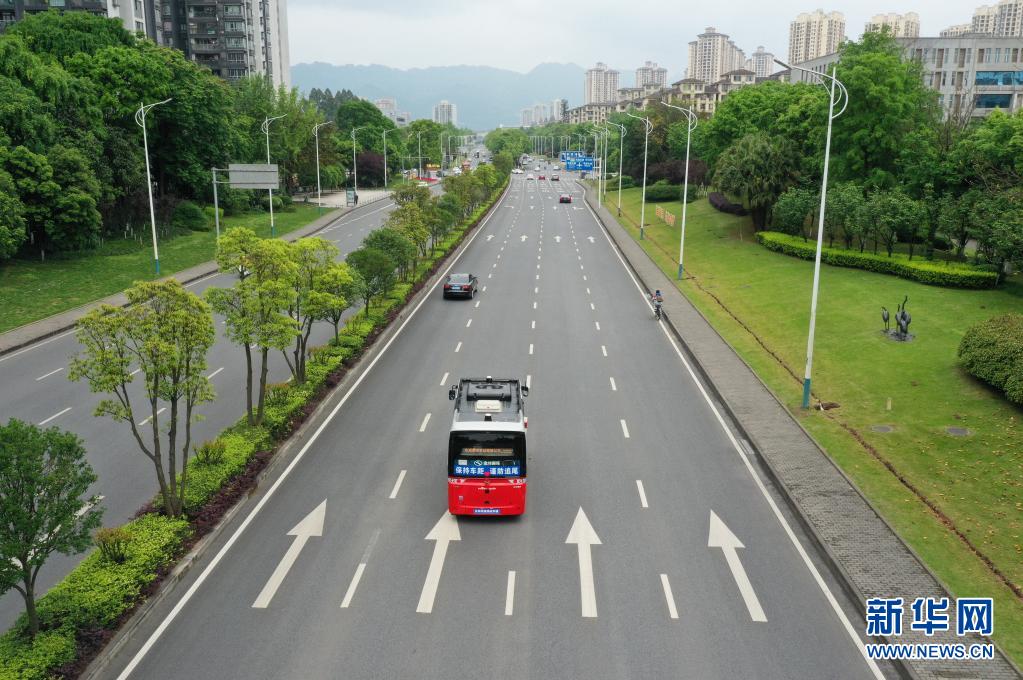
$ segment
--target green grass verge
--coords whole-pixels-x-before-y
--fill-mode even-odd
[[[813,386],[816,397],[841,404],[836,410],[803,412],[800,407],[813,263],[772,252],[756,243],[750,219],[719,213],[703,198],[688,207],[685,259],[687,278],[679,288],[832,456],[900,535],[957,596],[993,596],[996,601],[996,640],[1017,663],[1023,662],[1023,602],[926,505],[845,428],[854,430],[942,513],[1013,583],[1023,586],[1023,412],[965,373],[958,364],[955,351],[966,329],[972,324],[1023,307],[1023,283],[1017,275],[995,290],[964,290],[940,288],[877,273],[823,265],[817,323]],[[655,206],[648,203],[644,248],[672,279],[677,271],[679,227],[669,227],[655,217]],[[915,340],[901,345],[882,336],[881,305],[893,310],[908,294]],[[639,189],[622,191],[623,225],[637,238],[640,208]],[[969,437],[953,437],[945,431],[947,427],[969,428]],[[609,190],[606,202],[614,215],[617,195]],[[893,428],[888,434],[871,430],[877,424]],[[660,204],[678,216],[682,206]]]
[[[122,291],[135,281],[155,279],[151,243],[148,237],[141,243],[120,240],[107,242],[95,252],[69,259],[51,259],[46,262],[15,260],[0,265],[0,333]],[[166,276],[213,259],[216,241],[215,232],[190,232],[159,243],[161,273]],[[295,202],[293,210],[274,213],[275,234],[282,235],[304,226],[318,218],[317,207]],[[227,217],[221,221],[221,230],[244,225],[264,237],[269,236],[269,213],[251,213],[243,215]]]

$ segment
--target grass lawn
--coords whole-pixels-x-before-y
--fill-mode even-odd
[[[1018,274],[997,290],[973,291],[933,287],[882,274],[822,265],[812,390],[819,400],[840,404],[835,410],[803,412],[800,407],[813,263],[769,251],[754,242],[751,220],[719,213],[703,198],[689,205],[685,250],[686,279],[680,288],[848,474],[894,528],[956,596],[993,596],[996,601],[996,639],[1018,664],[1023,662],[1023,601],[943,522],[942,513],[1010,582],[1023,587],[1023,413],[959,369],[955,350],[969,325],[1005,312],[1023,310],[1023,281]],[[669,227],[654,215],[656,204],[647,203],[644,247],[673,279],[677,269],[679,227]],[[902,345],[882,336],[881,305],[892,311],[908,294],[914,340]],[[634,237],[638,236],[640,189],[622,191],[623,222]],[[958,437],[946,433],[946,427],[968,428],[970,436]],[[606,200],[614,215],[617,193],[609,190]],[[680,217],[679,202],[659,204]],[[889,426],[890,433],[875,432],[874,426]]]
[[[68,259],[52,259],[45,262],[21,260],[9,261],[0,267],[0,333],[122,291],[137,280],[151,280],[155,278],[151,242],[148,238],[125,254],[124,241],[109,242],[93,253]],[[159,243],[161,274],[169,275],[213,259],[216,240],[214,231],[190,233]],[[295,202],[293,211],[274,212],[275,234],[282,235],[305,225],[319,217],[315,206]],[[262,237],[269,237],[269,213],[251,213],[244,215],[227,217],[221,221],[221,230],[237,226],[249,227]]]

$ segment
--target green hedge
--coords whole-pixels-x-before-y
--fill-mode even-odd
[[[28,680],[51,678],[53,669],[76,659],[76,637],[78,632],[111,627],[128,610],[136,604],[143,589],[154,580],[159,569],[172,563],[189,534],[188,521],[150,514],[124,525],[131,537],[126,547],[126,560],[119,564],[108,561],[96,550],[37,602],[41,630],[33,642],[26,639],[27,618],[24,614],[0,640],[0,680]]]
[[[858,251],[824,247],[822,251],[822,262],[836,266],[851,267],[892,275],[930,285],[958,288],[976,289],[991,288],[997,284],[997,273],[969,265],[929,261],[922,259],[910,260],[899,252],[891,257]],[[762,231],[755,234],[759,243],[771,250],[788,255],[811,260],[815,258],[816,243],[811,241],[805,241],[800,237],[773,231]]]
[[[124,563],[109,562],[97,549],[36,603],[42,628],[33,641],[27,639],[27,620],[24,614],[0,640],[0,680],[49,680],[57,669],[77,659],[76,639],[80,633],[113,628],[122,616],[139,602],[146,587],[154,581],[161,569],[174,563],[191,531],[187,518],[172,519],[159,514],[147,514],[123,526],[130,535]],[[388,312],[405,302],[414,285],[400,282],[372,306],[370,316],[354,315],[339,334],[339,342],[312,349],[307,366],[307,381],[301,385],[285,384],[276,386],[274,404],[267,403],[264,427],[248,427],[245,417],[222,433],[216,440],[219,459],[203,463],[194,457],[189,465],[184,506],[187,515],[195,515],[221,488],[244,470],[252,455],[290,434],[292,421],[344,360],[359,352],[374,329],[387,323]],[[416,274],[417,280],[459,243],[465,232],[481,218],[504,188],[503,184],[488,204],[477,211],[438,245],[437,253],[421,262]]]
[[[958,355],[966,371],[1003,392],[1009,401],[1023,405],[1023,314],[1006,314],[977,324],[967,330],[958,349]]]

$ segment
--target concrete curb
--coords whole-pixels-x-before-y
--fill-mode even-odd
[[[639,280],[650,290],[658,288],[666,292],[665,321],[685,350],[706,386],[726,412],[733,426],[742,434],[805,531],[818,546],[830,570],[863,613],[867,596],[914,596],[947,595],[948,591],[885,521],[856,486],[714,328],[675,286],[643,248],[626,232],[608,210],[596,202],[587,186],[585,200]],[[964,663],[910,662],[892,664],[903,676],[914,678],[1000,678],[1018,678],[1023,676],[1001,649],[993,661]],[[727,367],[701,359],[700,342],[720,342],[731,361],[739,363],[749,376],[727,376],[732,398],[741,382],[752,377],[771,402],[760,401],[765,410],[780,416],[769,427],[747,427],[747,421],[757,420],[747,392],[745,408],[737,404],[720,384]],[[826,496],[829,504],[848,507],[842,510],[808,512],[806,507],[820,504],[820,496]],[[869,568],[880,553],[897,567],[888,571]],[[911,633],[891,642],[956,642],[937,637],[915,640]],[[793,460],[804,470],[809,464],[816,468],[813,475],[792,476]],[[828,518],[849,514],[837,529],[827,525]],[[794,425],[803,441],[793,443],[795,431],[782,432]],[[683,328],[673,320],[673,307],[680,323],[683,316],[688,323]],[[959,642],[989,642],[970,637]],[[802,451],[789,459],[790,447]],[[696,322],[707,328],[694,329]]]
[[[122,291],[114,294],[4,332],[0,336],[0,356],[13,352],[73,328],[79,319],[94,309],[104,304],[120,307],[128,303]],[[330,210],[305,226],[283,235],[281,239],[289,242],[315,234],[330,226],[340,218],[361,208],[389,198],[389,193],[364,203],[357,208],[348,209],[340,208]],[[183,284],[189,284],[217,273],[218,269],[215,261],[208,261],[161,278],[160,280],[176,279]]]
[[[93,680],[101,675],[151,614],[180,584],[193,566],[199,561],[241,512],[249,507],[262,489],[266,479],[292,457],[301,447],[310,434],[320,426],[326,413],[330,412],[341,398],[398,331],[407,312],[432,292],[432,288],[443,274],[445,263],[461,255],[469,244],[468,231],[466,237],[442,262],[435,272],[407,302],[404,307],[374,340],[355,363],[349,368],[344,377],[328,394],[297,430],[281,445],[263,470],[257,476],[254,487],[228,510],[214,528],[195,544],[187,554],[183,556],[152,595],[142,603],[87,667],[80,676],[81,680]],[[502,194],[481,220],[486,219],[497,210],[507,195],[510,187],[510,181]]]

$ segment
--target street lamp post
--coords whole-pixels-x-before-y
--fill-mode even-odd
[[[784,68],[798,70],[810,74],[829,88],[829,110],[824,159],[819,219],[809,326],[807,346],[807,357],[804,375],[802,409],[809,409],[811,390],[811,380],[817,304],[818,300],[821,257],[824,231],[824,224],[832,126],[832,122],[845,111],[849,100],[848,93],[844,85],[835,77],[835,66],[832,66],[831,74],[819,73],[797,66],[791,66],[777,60],[773,60]],[[835,106],[841,102],[841,108],[835,114]]]
[[[269,137],[269,125],[274,121],[283,118],[286,114],[273,117],[266,117],[261,127],[266,136],[267,164],[271,164]],[[272,188],[268,189],[269,194],[270,229],[271,238],[275,237],[275,230],[272,197]]]
[[[357,179],[357,168],[356,145],[356,135],[357,131],[364,128],[364,126],[354,127],[351,132],[351,136],[353,144],[353,186],[355,202],[356,207],[358,204]]]
[[[145,158],[146,162],[147,182],[151,220],[151,227],[155,269],[156,275],[160,276],[160,269],[156,229],[155,222],[155,211],[153,198],[151,172],[148,151],[148,146],[146,126],[146,115],[153,107],[165,104],[173,100],[169,97],[168,99],[148,105],[141,103],[139,108],[135,114],[136,123],[142,128],[143,133]]]
[[[665,106],[682,112],[687,117],[687,129],[686,164],[683,197],[680,239],[679,262],[677,277],[678,280],[682,280],[684,269],[683,263],[685,230],[686,228],[687,204],[688,177],[689,171],[689,158],[691,133],[697,127],[697,117],[692,111],[691,107],[687,109],[661,101],[660,103]]]
[[[619,159],[618,182],[618,189],[617,206],[618,216],[621,217],[621,203],[622,181],[623,146],[624,138],[626,133],[626,129],[624,125],[618,123],[610,122],[610,124],[614,125],[620,129],[620,144]]]
[[[643,121],[645,126],[643,177],[641,200],[640,241],[645,238],[644,232],[645,218],[645,194],[647,175],[647,163],[649,134],[653,126],[647,118],[637,116],[626,111],[625,114],[630,117]]]
[[[327,121],[314,125],[313,129],[315,141],[316,159],[317,198],[318,211],[322,211],[321,190],[320,165],[318,139],[318,130],[322,127],[328,125],[333,124],[333,121]]]
[[[601,175],[603,179],[603,185],[602,202],[606,200],[607,184],[607,176],[606,169],[608,157],[608,145],[610,134],[610,132],[605,120],[603,131],[603,157],[601,165]]]
[[[421,143],[421,139],[422,131],[418,131],[417,134],[418,171],[418,175],[417,179],[421,181],[422,179],[422,160]]]
[[[383,140],[384,162],[384,188],[386,192],[388,184],[388,177],[387,154],[387,148],[386,137],[387,133],[392,130],[387,129],[383,129]]]

